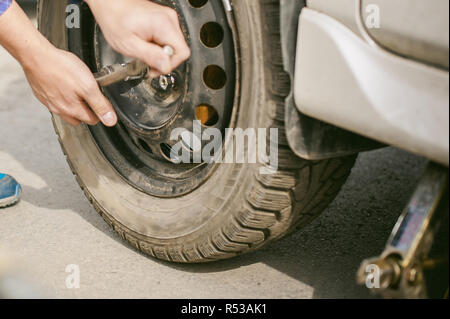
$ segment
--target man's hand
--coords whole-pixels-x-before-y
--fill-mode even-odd
[[[71,53],[51,47],[47,49],[48,50],[36,52],[22,63],[27,78],[35,96],[54,114],[59,115],[63,120],[72,125],[76,126],[83,122],[91,125],[95,125],[100,121],[107,126],[114,126],[117,122],[117,117],[111,104],[104,96],[100,90],[97,83],[88,67],[77,57]]]
[[[16,2],[12,2],[11,6],[0,18],[0,42],[18,61],[22,66],[35,96],[53,113],[58,115],[69,124],[77,125],[83,122],[94,125],[101,120],[105,126],[114,126],[117,122],[117,117],[111,104],[102,94],[93,75],[87,66],[77,57],[71,53],[56,48],[38,32]]]
[[[190,55],[190,51],[180,27],[179,21],[177,13],[173,9],[159,5],[147,0],[86,0],[94,15],[108,43],[118,52],[126,56],[136,58],[146,63],[153,68],[150,75],[154,77],[160,74],[165,74],[169,73],[184,61],[188,59]],[[167,45],[171,46],[174,50],[174,54],[171,58],[166,55],[161,47]]]

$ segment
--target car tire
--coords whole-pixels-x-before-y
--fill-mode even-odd
[[[336,196],[350,173],[357,156],[350,156],[320,161],[309,161],[298,158],[289,148],[284,131],[284,101],[290,90],[289,78],[283,70],[279,28],[279,1],[273,0],[250,1],[246,0],[234,0],[233,5],[239,41],[240,69],[239,111],[236,118],[236,128],[278,128],[279,167],[276,173],[269,175],[262,175],[258,169],[268,164],[220,164],[204,183],[189,193],[173,198],[164,198],[150,195],[127,182],[103,155],[86,125],[73,127],[65,123],[57,116],[53,116],[54,127],[70,167],[82,189],[96,210],[119,235],[137,249],[147,254],[166,261],[189,263],[214,261],[253,251],[307,224],[320,214]],[[67,49],[66,29],[64,25],[66,1],[40,0],[38,6],[39,29],[52,43],[63,49]]]

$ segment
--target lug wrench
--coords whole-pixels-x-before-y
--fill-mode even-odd
[[[116,64],[103,67],[99,72],[94,74],[96,80],[100,87],[106,87],[121,81],[127,81],[140,79],[146,76],[150,68],[149,66],[140,60],[135,59],[130,62],[121,64]],[[174,52],[173,48],[169,46],[164,46],[163,49],[164,51],[169,57],[173,56]]]

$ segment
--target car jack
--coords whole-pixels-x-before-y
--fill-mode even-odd
[[[424,273],[424,270],[436,267],[438,263],[448,261],[448,255],[442,260],[432,260],[428,258],[434,239],[443,218],[448,212],[448,168],[430,162],[410,201],[398,220],[383,252],[379,257],[367,259],[363,261],[358,271],[357,278],[358,283],[371,289],[374,293],[379,294],[386,298],[427,298],[428,296]]]

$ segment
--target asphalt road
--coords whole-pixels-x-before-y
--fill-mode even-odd
[[[229,260],[203,265],[173,265],[148,258],[127,245],[105,224],[82,194],[65,161],[52,128],[49,114],[33,96],[20,67],[4,50],[0,48],[0,171],[12,174],[22,183],[24,191],[23,199],[17,206],[0,211],[0,250],[10,256],[24,273],[40,290],[43,296],[64,298],[369,298],[371,294],[355,284],[355,273],[361,261],[380,252],[396,220],[420,176],[425,164],[425,160],[394,148],[389,148],[361,155],[347,183],[340,194],[323,215],[301,231],[286,239],[277,242],[257,252]],[[74,263],[80,267],[80,289],[66,288],[66,266]]]

